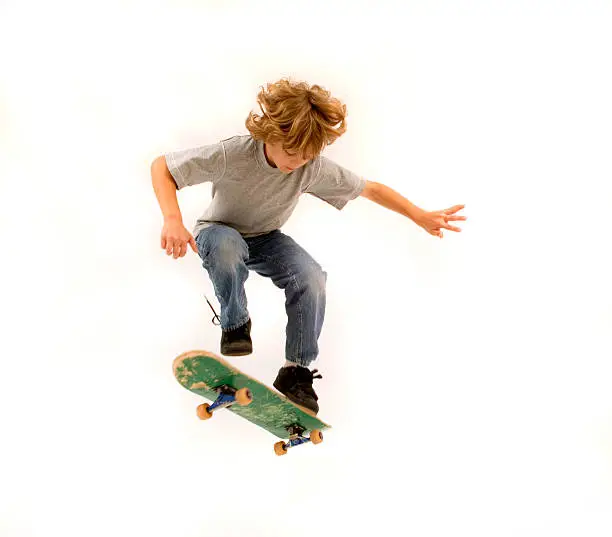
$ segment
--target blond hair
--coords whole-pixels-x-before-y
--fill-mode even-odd
[[[295,82],[288,78],[283,78],[276,82],[267,84],[267,91],[262,88],[257,97],[257,101],[262,111],[262,117],[250,112],[245,124],[253,138],[273,144],[281,141],[283,149],[291,153],[297,153],[308,159],[315,157],[325,148],[346,132],[346,106],[319,85],[310,85],[305,82]]]

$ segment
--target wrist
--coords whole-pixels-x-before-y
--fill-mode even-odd
[[[416,206],[413,206],[407,215],[412,221],[418,225],[421,225],[423,221],[426,211]]]
[[[171,214],[167,215],[164,215],[164,221],[165,223],[176,222],[182,223],[182,216],[179,214]]]

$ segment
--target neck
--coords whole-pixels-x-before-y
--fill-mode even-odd
[[[264,154],[267,161],[269,165],[275,168],[277,167],[276,165],[271,159],[268,154],[267,149],[267,144],[264,143]]]

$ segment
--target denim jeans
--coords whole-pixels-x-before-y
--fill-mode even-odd
[[[255,237],[245,238],[233,228],[220,224],[214,224],[200,231],[196,239],[199,254],[212,282],[221,310],[220,317],[222,330],[229,330],[243,325],[250,318],[244,286],[251,270],[262,276],[270,278],[277,287],[285,291],[285,308],[288,319],[286,330],[286,359],[306,367],[318,356],[318,339],[321,332],[325,314],[327,274],[315,260],[290,237],[277,230]]]

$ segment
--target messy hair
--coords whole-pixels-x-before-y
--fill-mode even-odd
[[[325,148],[346,132],[346,106],[319,85],[310,85],[305,82],[295,82],[288,78],[283,78],[276,82],[267,84],[267,91],[262,88],[257,97],[257,101],[262,111],[262,117],[250,112],[245,124],[253,138],[272,144],[282,141],[282,148],[291,154],[297,153],[307,159],[314,158]]]

